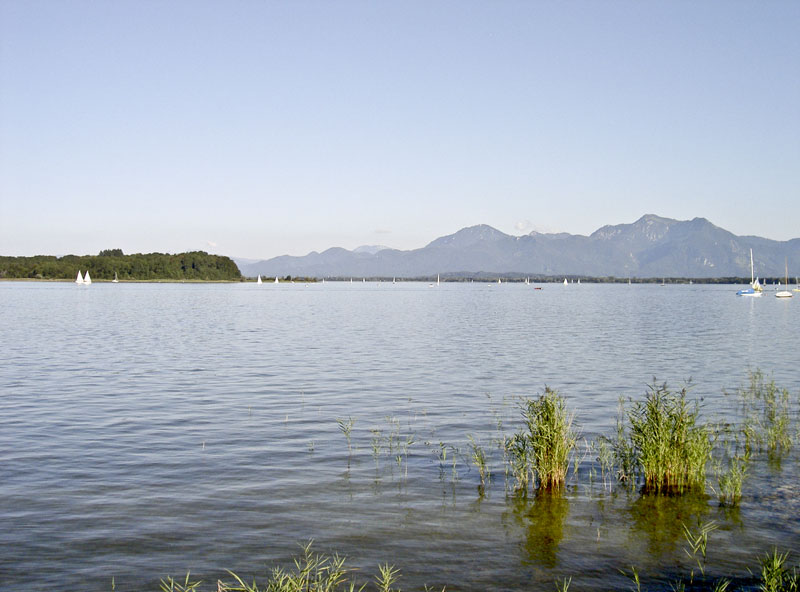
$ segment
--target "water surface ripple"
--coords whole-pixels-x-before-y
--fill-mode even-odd
[[[64,283],[0,282],[0,333],[4,352],[0,373],[0,589],[110,590],[113,576],[117,590],[157,590],[159,578],[191,571],[210,586],[229,569],[251,577],[293,557],[303,542],[314,539],[317,550],[342,553],[369,575],[385,561],[401,568],[403,589],[420,589],[426,584],[458,590],[554,589],[554,579],[571,575],[578,590],[626,586],[617,569],[635,563],[654,578],[686,566],[677,516],[688,521],[718,520],[722,526],[712,539],[717,569],[739,574],[771,545],[800,548],[800,473],[796,455],[779,467],[757,469],[746,484],[742,506],[735,516],[721,514],[713,499],[651,499],[574,485],[563,498],[518,500],[506,495],[498,451],[489,459],[496,476],[484,497],[477,494],[478,473],[466,461],[467,433],[487,444],[518,426],[517,395],[535,395],[547,385],[565,394],[586,439],[612,432],[619,396],[639,398],[654,377],[677,386],[691,379],[707,418],[729,419],[735,400],[724,395],[744,382],[748,368],[761,368],[792,392],[794,406],[800,386],[796,341],[800,324],[800,299],[738,299],[732,286],[546,285],[540,291],[524,285],[388,283],[263,284],[97,284],[85,288]],[[436,460],[440,444],[458,451],[455,469]],[[354,419],[351,452],[335,420]],[[376,460],[370,442],[378,436],[384,443]]]

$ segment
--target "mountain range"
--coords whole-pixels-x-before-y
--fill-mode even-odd
[[[664,277],[705,278],[750,277],[750,251],[752,247],[756,275],[763,277],[783,277],[785,259],[800,269],[800,237],[784,242],[753,236],[738,236],[702,218],[683,221],[648,214],[633,223],[603,226],[588,236],[563,233],[550,234],[534,232],[520,236],[508,235],[488,225],[476,225],[436,239],[420,249],[402,250],[379,247],[358,248],[352,251],[336,247],[302,256],[282,256],[256,262],[237,261],[244,276],[357,277],[387,277],[410,278],[430,277],[439,274],[454,276],[546,276],[625,277],[651,278]]]

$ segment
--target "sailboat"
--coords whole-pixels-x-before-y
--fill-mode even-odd
[[[569,285],[568,284],[567,278],[564,278],[563,284],[565,285]]]
[[[498,278],[498,285],[501,285],[502,283],[500,278]]]
[[[83,276],[82,276],[80,271],[78,271],[76,280],[75,281],[76,284],[84,284],[84,281]]]
[[[779,298],[789,298],[793,297],[793,293],[787,290],[778,291],[775,295]],[[785,259],[785,276],[786,286],[788,289],[788,259]]]
[[[796,275],[796,286],[793,290],[793,292],[800,292],[800,280]]]
[[[762,294],[762,288],[759,282],[758,278],[754,278],[754,271],[752,249],[750,249],[751,277],[751,281],[750,288],[745,289],[737,291],[737,296],[743,296],[760,297]]]
[[[112,283],[118,283],[119,281],[117,276],[117,272],[115,272],[115,276],[113,280],[112,279]]]
[[[279,282],[278,276],[276,276],[274,282],[276,284],[280,283]]]
[[[92,282],[91,277],[90,279],[89,271],[87,270],[84,276],[83,283],[87,285],[91,284]]]
[[[259,274],[257,278],[257,284],[260,285],[263,283],[260,274]]]

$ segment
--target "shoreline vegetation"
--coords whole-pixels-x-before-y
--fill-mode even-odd
[[[172,281],[223,282],[256,282],[256,276],[243,276],[235,262],[227,256],[213,255],[203,251],[196,251],[173,254],[157,253],[125,255],[121,249],[106,249],[95,255],[67,255],[60,257],[47,255],[25,256],[0,256],[0,280],[74,281],[78,271],[89,271],[93,281],[112,281],[117,273],[118,282],[168,282]],[[546,284],[551,283],[575,283],[680,285],[685,284],[709,284],[738,285],[749,284],[751,280],[745,277],[685,277],[675,276],[641,277],[594,276],[582,274],[563,274],[551,275],[493,272],[445,272],[447,273],[408,277],[386,276],[297,276],[278,274],[280,283],[315,283],[323,280],[341,282],[433,282],[438,281],[452,283],[489,282]],[[784,281],[784,276],[761,278],[764,285],[776,285]],[[271,283],[276,274],[260,274],[265,283]]]
[[[102,250],[97,256],[84,256],[68,255],[61,257],[49,256],[15,257],[0,256],[0,280],[12,280],[74,281],[77,273],[89,271],[93,281],[111,281],[117,278],[119,282],[134,281],[242,281],[242,276],[237,266],[230,258],[198,251],[175,254],[154,253],[125,255],[121,249]]]
[[[798,592],[800,572],[795,549],[753,549],[751,566],[732,574],[729,567],[716,568],[714,548],[714,534],[720,524],[702,517],[715,503],[723,514],[737,515],[750,471],[765,468],[779,476],[787,463],[797,463],[795,449],[799,440],[800,401],[759,370],[748,371],[747,381],[730,394],[736,414],[728,421],[715,421],[702,415],[702,399],[690,398],[691,384],[675,390],[654,378],[641,399],[620,399],[614,432],[590,440],[579,435],[580,410],[570,410],[566,397],[548,387],[536,397],[519,397],[515,432],[507,434],[502,416],[493,409],[496,433],[485,445],[473,434],[467,434],[465,443],[423,442],[435,454],[441,483],[460,481],[474,467],[478,501],[484,498],[492,481],[502,481],[507,503],[527,515],[537,508],[548,515],[541,543],[549,547],[547,565],[554,566],[567,512],[567,491],[582,488],[611,498],[625,493],[649,513],[660,514],[659,504],[684,503],[700,509],[696,512],[679,512],[673,520],[663,515],[656,519],[659,538],[667,531],[673,545],[683,544],[683,565],[669,565],[658,577],[646,576],[631,564],[617,566],[627,585],[609,583],[607,590],[629,589],[635,591]],[[309,541],[291,567],[274,567],[265,582],[249,581],[230,571],[228,581],[218,580],[211,587],[219,592],[275,592],[379,590],[399,592],[400,569],[390,564],[379,565],[373,577],[347,567],[345,557],[314,552]],[[419,436],[416,432],[403,433],[397,418],[387,418],[389,428],[371,427],[368,434],[354,429],[356,418],[336,419],[344,440],[348,475],[352,462],[375,463],[375,478],[379,481],[381,462],[392,468],[396,461],[401,482],[408,479],[409,449]],[[188,573],[184,579],[161,579],[162,592],[201,592],[201,581],[193,581]],[[553,582],[555,592],[567,592],[572,584],[572,576]]]

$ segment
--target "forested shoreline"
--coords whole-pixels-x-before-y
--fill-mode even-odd
[[[42,255],[27,257],[0,256],[0,279],[74,280],[80,270],[83,274],[88,270],[93,280],[112,280],[116,277],[121,281],[190,280],[207,281],[240,281],[242,277],[237,265],[228,257],[197,251],[174,254],[155,253],[126,255],[119,249],[102,250],[98,255],[68,255],[61,257]]]

